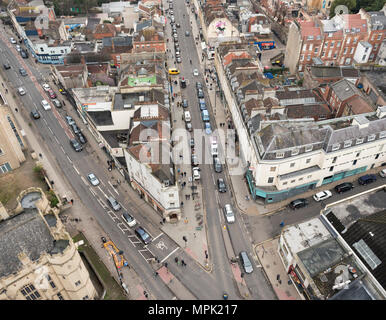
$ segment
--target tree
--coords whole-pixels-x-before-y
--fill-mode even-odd
[[[352,13],[354,9],[355,12],[356,4],[357,6],[356,0],[335,0],[332,4],[330,10],[330,18],[334,17],[336,13],[335,12],[336,7],[341,6],[341,5],[347,7],[348,11],[347,13]],[[342,12],[336,12],[339,13],[344,13]]]
[[[357,0],[356,3],[356,12],[357,12],[362,8],[367,11],[378,11],[382,9],[386,2],[386,0]]]

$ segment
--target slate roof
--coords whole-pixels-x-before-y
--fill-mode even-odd
[[[386,210],[384,210],[379,212],[357,220],[346,232],[341,235],[361,260],[368,268],[385,290],[386,288]],[[381,261],[381,264],[379,265],[373,270],[352,245],[362,239],[373,252]]]
[[[343,101],[355,95],[361,95],[360,91],[356,88],[354,84],[349,81],[345,79],[342,79],[330,85],[331,88],[335,93],[340,100]]]
[[[312,76],[316,78],[329,78],[346,77],[350,77],[359,78],[360,76],[360,72],[358,69],[350,67],[341,67],[319,66],[311,66],[310,69]]]
[[[286,110],[287,116],[290,119],[305,118],[314,118],[315,120],[320,119],[328,118],[331,114],[331,110],[329,108],[327,104],[302,104],[300,105],[290,105],[286,106]]]

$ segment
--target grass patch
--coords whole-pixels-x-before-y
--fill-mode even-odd
[[[76,242],[82,240],[84,241],[84,245],[80,246],[77,251],[85,252],[87,255],[87,257],[94,270],[102,281],[106,289],[106,294],[104,298],[106,300],[127,300],[126,296],[123,294],[123,290],[117,282],[112,276],[109,271],[99,257],[95,251],[88,242],[82,233],[80,233],[73,237],[73,241]]]

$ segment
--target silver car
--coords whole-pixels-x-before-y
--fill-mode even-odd
[[[243,251],[239,253],[240,261],[246,273],[248,273],[248,274],[253,272],[253,267],[251,261],[250,261],[248,256],[246,252],[244,251]]]
[[[225,217],[228,223],[234,223],[235,221],[235,217],[231,204],[225,204],[225,205],[223,209]]]
[[[87,175],[87,177],[90,183],[94,186],[96,186],[100,184],[100,182],[96,176],[92,173],[91,173]]]

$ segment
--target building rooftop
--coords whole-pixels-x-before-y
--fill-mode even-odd
[[[326,66],[322,65],[324,66],[311,66],[310,69],[312,76],[316,78],[329,78],[346,77],[351,78],[349,77],[359,78],[360,76],[360,70],[352,67],[330,66]]]

